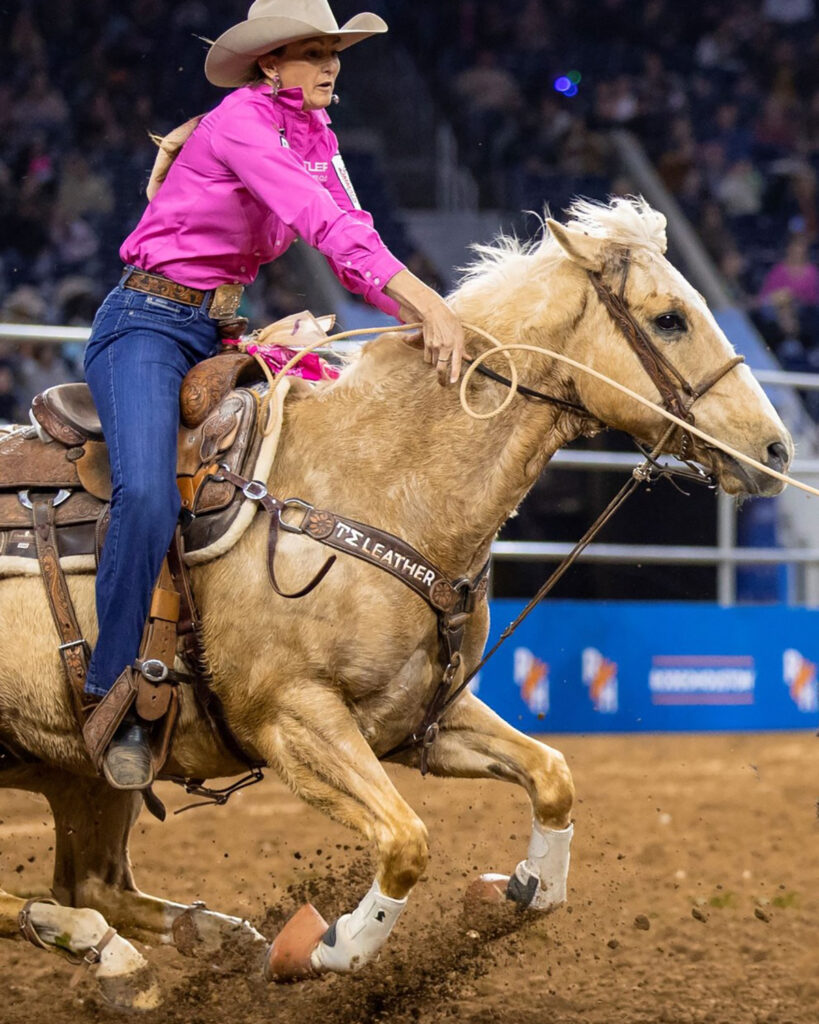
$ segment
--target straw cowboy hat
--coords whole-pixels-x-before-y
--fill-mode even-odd
[[[373,35],[386,32],[388,27],[382,18],[372,13],[357,14],[340,28],[326,0],[255,0],[249,10],[247,19],[227,30],[212,45],[206,57],[205,72],[207,78],[212,84],[223,87],[236,87],[246,83],[257,59],[275,49],[295,41],[316,36],[339,36],[338,49],[344,49]]]

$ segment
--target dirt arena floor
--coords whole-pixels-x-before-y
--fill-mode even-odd
[[[554,741],[568,756],[578,789],[569,904],[548,919],[511,914],[468,920],[462,916],[461,895],[468,879],[489,868],[509,872],[526,851],[529,806],[522,792],[499,783],[426,781],[404,769],[389,770],[430,829],[432,855],[428,872],[379,962],[353,977],[332,977],[292,986],[265,986],[254,963],[195,961],[163,947],[146,951],[161,979],[166,1000],[162,1009],[138,1018],[148,1024],[363,1024],[368,1021],[493,1024],[814,1024],[819,1020],[819,739],[808,733],[737,736],[561,737]],[[272,777],[220,809],[197,810],[161,824],[143,813],[134,832],[132,854],[143,889],[184,901],[204,898],[210,907],[246,916],[269,935],[296,905],[307,895],[328,919],[353,906],[373,877],[368,855],[352,835],[301,804]],[[7,1024],[125,1020],[102,1005],[91,980],[70,991],[71,967],[18,941],[0,942],[0,1023]],[[50,873],[51,822],[44,801],[31,795],[0,791],[0,867],[5,886],[17,892],[46,892]],[[183,805],[184,794],[165,784],[160,792],[171,808]]]

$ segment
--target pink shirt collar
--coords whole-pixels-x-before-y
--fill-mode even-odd
[[[321,124],[326,125],[332,122],[326,110],[303,111],[303,90],[299,87],[280,89],[274,98],[271,87],[265,83],[261,86],[261,90],[287,109],[308,118],[317,120]]]

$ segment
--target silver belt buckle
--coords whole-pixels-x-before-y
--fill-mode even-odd
[[[208,313],[211,318],[219,320],[233,317],[237,312],[242,296],[244,288],[241,284],[223,284],[214,289],[209,308]]]

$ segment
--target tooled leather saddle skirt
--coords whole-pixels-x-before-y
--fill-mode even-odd
[[[111,484],[108,455],[90,393],[84,383],[54,387],[33,399],[30,427],[13,428],[0,435],[0,576],[40,574],[32,523],[31,495],[47,493],[53,497],[60,562],[65,572],[94,572],[107,528]],[[197,364],[184,379],[180,397],[181,422],[178,447],[177,479],[184,511],[183,533],[187,564],[200,564],[224,553],[234,545],[252,520],[256,506],[232,485],[214,478],[220,464],[248,478],[267,480],[272,467],[289,379],[277,388],[267,419],[272,428],[264,438],[259,427],[260,404],[267,387],[257,361],[241,352],[228,351]]]

